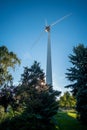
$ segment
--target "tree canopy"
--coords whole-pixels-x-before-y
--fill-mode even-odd
[[[73,95],[69,94],[71,93],[67,91],[63,94],[64,95],[60,97],[59,102],[59,106],[62,108],[66,109],[70,109],[75,108],[76,102],[76,101]]]
[[[4,85],[6,83],[11,82],[13,78],[12,77],[12,76],[9,71],[9,68],[13,68],[14,69],[16,64],[20,64],[20,61],[16,54],[11,51],[11,53],[6,46],[0,46],[0,86]]]

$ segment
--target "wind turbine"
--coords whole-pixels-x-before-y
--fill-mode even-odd
[[[71,15],[72,14],[67,14],[69,15],[66,15],[56,21],[50,25],[46,25],[45,27],[45,31],[48,33],[48,37],[47,50],[47,59],[46,72],[46,82],[47,84],[52,86],[52,67],[51,54],[51,42],[50,33],[51,27],[55,25],[63,20]]]

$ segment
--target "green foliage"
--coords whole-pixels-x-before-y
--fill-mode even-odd
[[[59,130],[87,130],[87,126],[84,125],[77,121],[79,120],[76,120],[76,117],[77,115],[75,111],[69,111],[65,112],[58,112],[57,116],[56,114],[56,119],[58,123],[58,126]]]
[[[87,47],[83,47],[85,46],[82,44],[81,44],[78,46],[73,48],[73,52],[74,54],[69,56],[70,60],[70,62],[71,62],[73,66],[72,67],[68,69],[68,73],[66,73],[68,80],[72,82],[73,83],[65,87],[69,87],[71,88],[73,93],[76,97],[77,102],[76,107],[77,112],[78,110],[78,117],[83,123],[87,123],[87,95],[86,97],[87,93]]]
[[[35,114],[33,114],[23,113],[22,115],[13,117],[11,120],[8,118],[3,122],[2,123],[0,126],[0,130],[18,130],[16,129],[21,130],[29,130],[27,129],[32,130],[50,130],[48,129],[53,130],[55,129],[55,128],[54,124],[50,122],[51,123],[47,122],[42,123],[44,122],[42,121],[40,116]]]
[[[9,113],[4,112],[4,107],[2,106],[0,106],[0,123],[4,122],[7,118],[11,119],[14,115],[13,112],[12,108],[11,110],[11,107]]]
[[[11,52],[10,53],[6,46],[1,46],[0,49],[0,86],[4,84],[9,82],[12,83],[12,78],[13,80],[11,73],[10,75],[9,70],[10,66],[11,68],[15,68],[16,63],[17,64],[20,64],[20,61],[17,57],[15,53]]]
[[[63,96],[60,97],[59,101],[59,105],[61,108],[70,109],[75,108],[76,102],[75,97],[74,99],[74,95],[73,97],[68,91],[66,92],[65,92]]]
[[[0,106],[1,104],[4,108],[4,112],[7,112],[8,107],[11,106],[13,109],[14,110],[17,108],[18,104],[15,96],[14,96],[16,92],[15,88],[16,89],[14,86],[9,87],[11,86],[5,86],[1,89],[0,96]]]
[[[18,105],[15,110],[18,111],[21,109],[21,115],[18,115],[11,118],[7,118],[7,120],[3,121],[0,126],[0,129],[3,130],[18,130],[16,129],[23,130],[28,130],[26,129],[35,130],[48,130],[48,129],[52,130],[54,129],[56,124],[55,121],[55,115],[58,111],[58,107],[57,96],[59,96],[61,92],[53,90],[53,87],[49,86],[46,85],[44,78],[45,78],[44,75],[43,71],[40,67],[40,64],[35,61],[33,65],[30,68],[26,67],[24,69],[24,73],[22,74],[21,81],[21,85],[20,85],[16,88],[15,97],[18,102]],[[16,106],[13,106],[13,110],[15,107]],[[5,124],[5,128],[4,126]]]
[[[45,78],[43,70],[41,69],[40,64],[36,61],[34,61],[34,63],[30,68],[26,67],[24,67],[24,72],[21,76],[21,81],[23,85],[30,85],[30,86],[34,85],[35,86],[39,84],[40,86],[41,82],[45,83],[44,76]]]
[[[4,108],[1,106],[0,107],[0,123],[5,117]]]
[[[42,69],[40,68],[40,64],[35,61],[34,63],[30,68],[26,67],[24,68],[24,72],[21,76],[21,84],[22,85],[18,86],[16,93],[16,98],[19,102],[20,107],[23,106],[21,107],[26,107],[26,105],[33,106],[32,108],[31,106],[31,110],[34,106],[35,108],[35,103],[39,103],[40,100],[39,99],[40,94],[44,92],[42,91],[48,90],[48,86],[46,86],[44,78],[44,74]],[[31,111],[33,111],[32,109]]]
[[[78,93],[77,96],[77,104],[76,109],[78,112],[77,118],[84,123],[87,123],[87,89],[81,88]]]

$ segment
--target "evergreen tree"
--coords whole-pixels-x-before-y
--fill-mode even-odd
[[[37,86],[37,84],[45,83],[45,79],[44,81],[45,76],[43,71],[40,66],[40,64],[36,61],[34,61],[34,64],[30,67],[32,68],[24,67],[24,72],[21,76],[21,79],[22,85],[26,85],[33,86],[33,85]]]
[[[74,52],[73,56],[72,53],[69,57],[70,61],[71,62],[73,66],[68,69],[68,73],[66,73],[68,80],[72,82],[71,84],[66,86],[66,87],[70,87],[72,89],[72,93],[75,95],[77,100],[76,109],[78,112],[78,117],[82,122],[87,123],[87,47],[83,47],[85,46],[82,44],[78,45],[78,46],[73,48],[73,54]]]
[[[28,115],[28,119],[27,119],[31,125],[28,127],[31,129],[43,129],[41,130],[51,129],[50,126],[55,126],[53,122],[54,119],[54,115],[58,112],[58,108],[59,106],[57,100],[56,100],[58,95],[59,97],[60,93],[61,92],[53,90],[53,87],[51,86],[47,86],[45,82],[45,76],[43,71],[40,67],[40,65],[39,63],[35,61],[33,65],[30,68],[26,67],[24,69],[24,73],[22,75],[21,80],[21,84],[17,89],[16,98],[19,102],[19,109],[20,107],[23,111],[23,115],[26,115],[26,118]]]

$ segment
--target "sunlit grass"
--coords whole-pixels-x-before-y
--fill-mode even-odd
[[[87,130],[87,126],[82,125],[79,121],[78,123],[78,120],[76,118],[76,112],[72,112],[68,111],[70,112],[66,111],[68,112],[59,112],[56,116],[56,118],[58,122],[59,130]]]
[[[69,113],[66,114],[76,119],[77,116],[76,113],[67,112]]]

